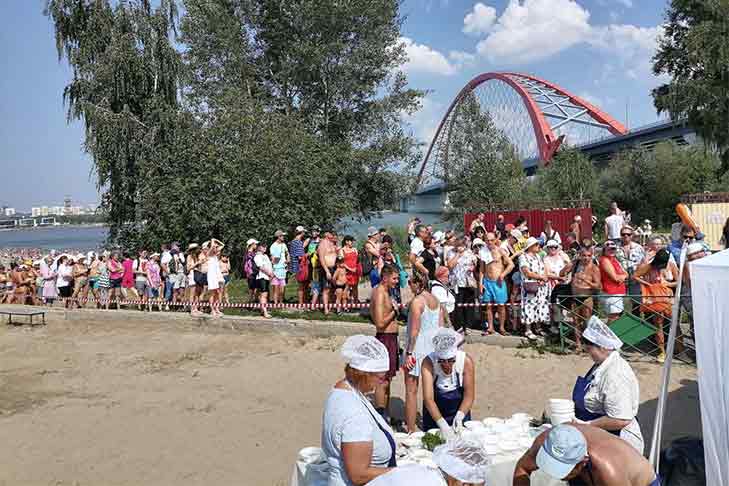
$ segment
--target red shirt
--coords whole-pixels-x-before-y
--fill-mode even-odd
[[[126,288],[130,288],[134,287],[134,281],[133,260],[129,259],[125,259],[122,263],[123,270],[122,283],[122,287]]]
[[[627,292],[626,286],[624,282],[618,282],[614,280],[607,274],[603,268],[603,260],[607,259],[613,267],[616,274],[621,274],[625,273],[620,263],[616,257],[600,256],[600,266],[599,264],[602,285],[603,291],[609,295],[625,295]]]

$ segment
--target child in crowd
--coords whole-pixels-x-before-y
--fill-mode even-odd
[[[513,333],[518,334],[521,326],[520,319],[521,289],[521,281],[520,274],[516,273],[512,279],[513,283],[509,300],[509,311],[512,330]],[[519,278],[515,277],[519,276]]]
[[[347,271],[344,264],[344,260],[341,256],[336,259],[336,270],[332,278],[334,282],[335,295],[336,299],[337,314],[341,314],[341,308],[348,301],[347,282]]]

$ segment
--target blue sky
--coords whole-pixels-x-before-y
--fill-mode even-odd
[[[403,9],[406,19],[401,33],[411,60],[403,66],[413,87],[430,90],[421,111],[408,120],[414,133],[424,141],[428,141],[449,103],[468,80],[482,72],[507,70],[529,73],[553,82],[595,104],[625,124],[628,105],[628,126],[633,127],[652,122],[657,119],[649,91],[660,82],[650,74],[650,58],[654,52],[666,5],[666,0],[453,0],[406,0]],[[59,204],[67,193],[76,201],[90,203],[98,200],[89,158],[82,152],[83,128],[78,124],[67,125],[62,100],[63,88],[70,74],[65,64],[58,62],[51,23],[42,14],[43,0],[0,0],[0,18],[4,20],[0,38],[0,166],[4,175],[0,202],[23,210],[35,205]]]

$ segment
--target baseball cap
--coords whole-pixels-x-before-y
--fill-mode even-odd
[[[275,237],[285,236],[286,234],[285,232],[281,230],[277,230],[274,234]]]
[[[367,231],[368,236],[373,236],[379,233],[378,229],[376,227],[372,226],[370,226]]]
[[[523,238],[523,235],[521,231],[517,229],[514,229],[510,231],[510,235],[517,240],[519,240]]]
[[[300,225],[296,227],[295,230],[296,233],[305,233],[306,231],[306,229],[302,226]]]
[[[557,248],[560,246],[558,242],[555,240],[548,240],[545,246],[548,247],[553,247]]]
[[[472,242],[472,246],[474,247],[479,246],[485,246],[485,242],[481,239],[479,238],[475,238]]]
[[[562,480],[584,459],[587,454],[587,444],[584,435],[576,428],[570,425],[561,424],[555,427],[549,432],[545,441],[539,450],[536,459],[537,465],[543,472],[556,479]]]
[[[258,244],[259,243],[256,239],[252,238],[251,237],[248,241],[247,239],[246,247],[249,247],[254,244]]]

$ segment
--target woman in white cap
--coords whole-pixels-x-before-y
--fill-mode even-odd
[[[417,395],[422,361],[433,352],[433,338],[445,320],[443,308],[437,298],[428,291],[428,276],[415,271],[410,282],[410,287],[414,296],[411,301],[408,314],[406,352],[404,367],[407,371],[405,377],[406,396],[405,401],[405,416],[408,432],[414,432],[418,429],[416,425],[417,407]]]
[[[491,462],[485,450],[478,444],[461,440],[453,440],[435,448],[432,459],[438,469],[418,465],[398,467],[370,482],[367,486],[463,486],[470,485],[475,486],[484,485],[487,479]]]
[[[223,317],[223,315],[220,309],[222,287],[224,283],[224,277],[222,273],[219,259],[220,253],[225,244],[216,239],[213,239],[202,244],[207,257],[207,287],[210,293],[209,303],[211,307],[211,316],[215,318]]]
[[[329,467],[328,486],[364,485],[381,475],[396,467],[396,447],[393,431],[383,418],[374,408],[366,396],[374,392],[376,386],[384,382],[390,366],[389,354],[386,347],[373,336],[356,335],[350,337],[344,342],[341,353],[346,363],[344,378],[336,383],[327,398],[323,412],[322,448],[326,456]]]
[[[436,427],[440,428],[443,437],[449,440],[455,438],[455,433],[461,429],[464,421],[470,420],[470,413],[475,397],[475,365],[472,359],[463,351],[458,349],[459,344],[463,341],[463,336],[450,328],[440,328],[432,339],[434,351],[427,357],[423,361],[421,373],[423,392],[423,429],[428,430]]]
[[[575,416],[578,421],[603,429],[622,438],[636,449],[639,453],[643,455],[644,444],[640,426],[636,418],[640,401],[639,383],[631,367],[620,355],[619,350],[623,343],[611,329],[594,315],[590,320],[582,338],[586,351],[595,363],[584,377],[579,376],[574,386],[572,397],[575,404]]]
[[[519,258],[519,267],[521,272],[522,302],[522,309],[521,316],[522,322],[526,327],[525,336],[532,340],[536,337],[532,329],[533,325],[537,334],[542,334],[541,327],[550,320],[549,295],[551,288],[549,284],[549,277],[546,271],[543,259],[539,253],[540,249],[539,241],[531,236],[524,245],[524,252]]]

